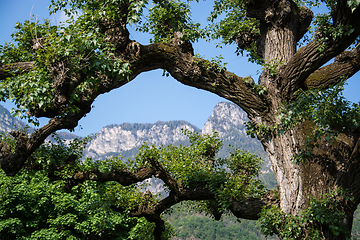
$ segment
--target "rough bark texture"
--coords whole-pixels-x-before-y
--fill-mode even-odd
[[[52,132],[65,128],[72,128],[77,125],[77,121],[90,111],[91,104],[97,96],[122,86],[133,79],[142,72],[158,69],[165,69],[177,80],[184,84],[212,92],[235,103],[245,110],[254,125],[263,124],[270,127],[279,122],[276,113],[281,104],[295,99],[294,93],[299,89],[325,88],[340,81],[342,77],[350,77],[360,70],[359,45],[353,51],[345,51],[360,34],[359,7],[352,12],[344,0],[339,0],[331,13],[334,26],[352,25],[353,31],[349,34],[327,40],[324,50],[320,51],[320,35],[303,47],[297,50],[297,43],[306,32],[313,16],[312,11],[304,7],[299,9],[292,0],[253,0],[247,6],[247,16],[259,20],[260,36],[239,35],[236,39],[239,47],[243,49],[256,42],[258,54],[264,58],[266,64],[276,66],[276,74],[271,73],[269,69],[265,69],[259,80],[259,84],[267,89],[265,94],[259,95],[254,86],[254,80],[249,77],[239,77],[200,58],[194,58],[193,49],[191,43],[181,40],[181,34],[175,34],[172,42],[146,45],[130,40],[125,21],[114,24],[104,20],[99,23],[103,32],[116,47],[115,57],[130,64],[131,73],[128,81],[124,81],[103,76],[98,76],[101,80],[96,87],[85,91],[76,104],[82,111],[62,117],[69,100],[69,94],[86,76],[69,77],[61,75],[57,68],[67,68],[59,63],[53,65],[54,85],[56,92],[53,109],[32,109],[31,114],[37,117],[47,117],[51,118],[48,124],[29,136],[16,132],[12,133],[16,140],[16,146],[12,152],[6,143],[1,142],[0,166],[9,175],[14,175],[23,167],[26,160]],[[270,192],[261,199],[248,198],[240,202],[233,201],[231,210],[238,218],[257,219],[261,208],[267,204],[279,204],[285,213],[296,214],[309,206],[310,196],[318,197],[339,187],[349,190],[354,201],[343,201],[342,209],[345,213],[343,224],[351,230],[353,212],[360,201],[360,185],[358,180],[360,172],[360,129],[346,130],[340,133],[336,142],[331,145],[323,139],[318,148],[314,149],[314,158],[300,164],[292,163],[293,158],[302,148],[307,135],[312,127],[311,123],[305,123],[281,135],[271,131],[257,135],[269,156],[279,184],[280,201],[278,203]],[[116,181],[125,185],[140,181],[152,175],[158,176],[172,189],[169,196],[158,203],[140,206],[129,213],[133,216],[145,216],[148,220],[156,223],[155,234],[159,240],[164,224],[159,215],[165,209],[183,200],[193,200],[214,199],[213,194],[207,189],[185,189],[162,168],[156,161],[152,161],[152,166],[134,173],[114,170],[106,175],[96,171],[76,173],[68,182],[68,189],[84,180],[107,181]],[[33,62],[0,65],[0,79],[12,76],[8,70],[22,69],[30,72]],[[336,236],[325,226],[322,231],[327,239],[343,239],[345,236]],[[334,62],[326,66],[322,66],[334,58]],[[21,74],[20,70],[14,74]]]

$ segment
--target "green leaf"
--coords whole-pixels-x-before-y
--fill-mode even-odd
[[[350,8],[352,12],[354,12],[356,8],[360,5],[360,0],[348,0],[347,3]]]

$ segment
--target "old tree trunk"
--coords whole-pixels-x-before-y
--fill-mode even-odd
[[[9,143],[1,142],[1,168],[9,175],[14,175],[22,168],[29,157],[43,142],[47,136],[60,129],[69,129],[75,127],[80,119],[91,110],[91,104],[97,96],[122,86],[135,78],[140,73],[156,69],[165,69],[177,80],[184,84],[212,92],[233,102],[246,111],[259,138],[269,156],[278,182],[279,202],[269,192],[260,199],[249,198],[241,202],[234,201],[229,209],[239,218],[258,219],[261,208],[267,204],[278,204],[284,213],[294,215],[309,207],[311,197],[319,198],[340,188],[347,190],[352,200],[339,196],[339,211],[344,213],[341,225],[351,231],[353,215],[360,201],[360,185],[358,180],[360,172],[360,129],[341,129],[337,133],[337,140],[331,144],[323,138],[318,139],[319,145],[314,148],[311,158],[295,164],[294,159],[304,148],[306,140],[316,125],[308,121],[297,125],[281,134],[272,129],[280,122],[277,112],[283,104],[296,101],[296,90],[324,89],[354,75],[360,68],[360,46],[356,45],[352,50],[347,50],[356,40],[360,33],[360,24],[359,20],[360,8],[345,0],[339,0],[328,4],[330,11],[330,20],[316,30],[312,41],[307,41],[306,45],[297,50],[298,43],[308,31],[314,17],[313,11],[290,0],[253,0],[251,1],[240,1],[239,5],[231,5],[232,9],[243,8],[243,20],[251,20],[257,31],[244,27],[231,38],[239,48],[250,52],[264,62],[264,69],[257,84],[249,77],[239,77],[203,59],[194,56],[191,39],[186,36],[186,29],[175,25],[176,21],[182,21],[181,15],[172,14],[169,21],[158,22],[159,26],[165,26],[158,34],[158,41],[148,45],[142,45],[134,40],[130,40],[127,25],[134,8],[125,0],[113,10],[117,14],[107,18],[102,14],[94,24],[104,37],[104,41],[114,45],[113,57],[128,65],[127,81],[99,71],[76,71],[71,68],[72,61],[59,58],[51,63],[50,76],[55,93],[53,98],[49,100],[50,107],[35,106],[28,109],[31,116],[51,118],[49,123],[29,136],[15,131],[11,133],[16,140],[15,148],[11,151]],[[159,240],[163,225],[160,215],[164,210],[181,201],[213,199],[213,194],[206,189],[184,189],[157,161],[153,160],[152,167],[140,169],[134,173],[124,170],[117,170],[105,175],[96,170],[74,174],[69,187],[85,180],[106,181],[117,181],[126,186],[154,175],[162,179],[171,189],[171,195],[155,205],[148,204],[138,208],[129,214],[136,216],[145,216],[148,220],[157,223],[155,233]],[[1,65],[0,74],[2,80],[15,75],[31,72],[35,64],[31,59],[27,62],[5,63]],[[326,239],[345,239],[344,233],[336,234],[325,224],[319,224],[318,229]],[[81,83],[89,80],[89,76],[98,79],[82,92],[76,92],[78,98],[74,102],[72,95]],[[161,7],[167,9],[166,1],[155,1]],[[79,110],[70,112],[68,108],[72,103]],[[43,42],[34,40],[46,49],[46,35]],[[336,31],[341,33],[334,37],[329,36]],[[31,51],[40,51],[34,44]],[[330,59],[335,59],[331,64],[324,66]],[[92,59],[79,63],[85,65]]]

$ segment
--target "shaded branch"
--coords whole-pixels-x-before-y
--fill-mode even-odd
[[[171,192],[169,196],[163,199],[157,203],[151,204],[146,203],[139,206],[133,209],[128,212],[130,216],[135,217],[145,217],[148,221],[156,223],[157,229],[164,229],[164,223],[160,216],[162,212],[179,203],[183,201],[194,200],[192,201],[207,200],[215,200],[215,196],[209,189],[203,188],[190,188],[188,189],[182,189],[177,195]],[[232,213],[238,218],[253,220],[259,219],[259,215],[264,207],[276,204],[279,205],[279,200],[275,196],[274,192],[270,191],[261,198],[249,198],[239,202],[233,200],[229,208]],[[117,206],[112,209],[121,212],[125,210],[122,206]],[[157,236],[154,230],[154,235],[156,239],[161,239],[161,234]],[[217,216],[216,220],[219,220],[221,218]]]
[[[63,129],[71,129],[76,127],[79,121],[84,115],[90,111],[90,106],[86,107],[88,108],[84,108],[75,114],[70,114],[66,116],[62,117],[57,117],[53,118],[44,126],[40,128],[33,133],[29,136],[25,134],[18,131],[14,131],[10,133],[14,138],[16,142],[14,150],[12,151],[7,147],[2,147],[0,155],[0,166],[5,172],[8,176],[14,176],[20,171],[28,157],[42,144],[47,137],[58,130]],[[6,143],[1,142],[3,146],[6,146]]]
[[[51,181],[61,180],[65,180],[66,184],[65,185],[65,189],[68,193],[75,186],[87,180],[95,181],[100,182],[105,182],[114,181],[124,186],[128,186],[135,183],[141,182],[149,178],[154,175],[156,175],[156,171],[152,168],[140,168],[135,172],[131,172],[125,169],[114,169],[109,172],[102,172],[97,169],[92,170],[87,172],[79,171],[74,173],[71,178],[65,178],[65,179],[60,176],[55,174],[55,171],[61,171],[62,167],[60,166],[53,166],[51,170],[48,175]]]
[[[17,63],[3,64],[2,66],[0,63],[0,80],[4,80],[5,78],[20,74],[29,71],[34,67],[33,62],[19,62]]]
[[[267,192],[260,198],[248,198],[241,201],[240,202],[233,200],[231,205],[230,208],[231,212],[238,218],[240,218],[252,220],[257,220],[259,219],[259,215],[262,210],[265,206],[270,206],[274,205],[278,206],[280,205],[280,201],[275,191],[273,190]]]

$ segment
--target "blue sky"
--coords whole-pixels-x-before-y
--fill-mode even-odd
[[[201,90],[183,85],[170,77],[162,77],[162,70],[158,70],[150,72],[143,73],[134,80],[126,85],[109,93],[99,96],[94,103],[92,111],[84,118],[80,120],[79,125],[75,130],[75,134],[85,136],[91,133],[98,133],[102,127],[111,124],[119,124],[124,122],[137,123],[153,123],[157,121],[182,120],[186,120],[200,128],[202,128],[207,119],[211,114],[215,105],[224,99],[214,94]],[[64,19],[64,15],[60,14],[49,17],[47,7],[51,0],[0,0],[0,21],[2,24],[0,30],[0,46],[10,39],[10,35],[13,31],[16,22],[22,22],[29,19],[31,14],[39,19],[52,18],[55,24]],[[215,43],[209,43],[202,41],[194,45],[194,52],[210,59],[221,54],[225,59],[224,61],[228,63],[227,69],[234,72],[240,76],[251,76],[256,77],[257,66],[248,62],[246,57],[236,56],[235,52],[236,46],[226,46],[221,49],[215,47]],[[357,103],[360,99],[360,73],[349,79],[345,92],[345,96],[352,101]],[[204,22],[212,7],[210,2],[194,3],[192,11],[194,20],[204,23]],[[130,28],[130,37],[143,44],[148,44],[149,35],[137,32]],[[10,103],[0,103],[10,110],[14,106]],[[42,123],[47,122],[43,119]]]

